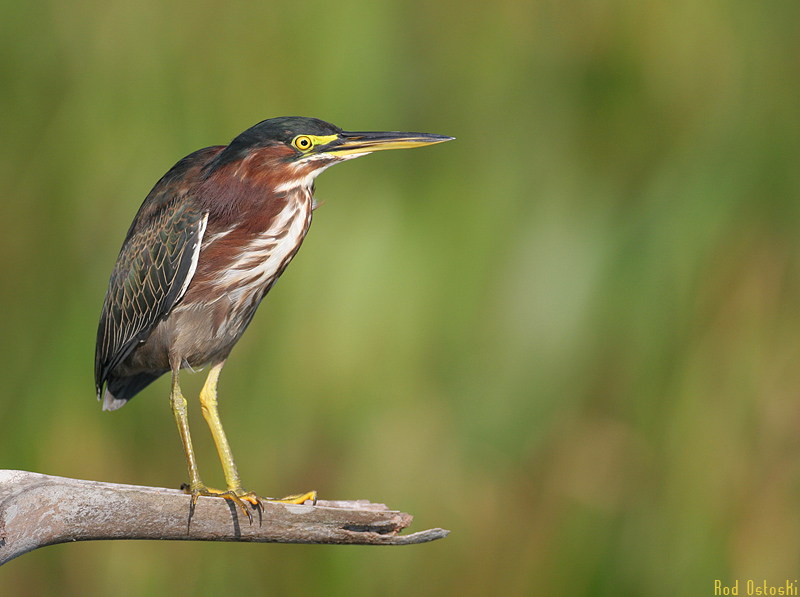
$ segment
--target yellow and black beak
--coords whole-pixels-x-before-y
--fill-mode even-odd
[[[327,146],[321,147],[319,151],[339,156],[362,154],[384,150],[420,147],[449,141],[454,139],[453,137],[423,133],[395,132],[342,132],[331,142]]]

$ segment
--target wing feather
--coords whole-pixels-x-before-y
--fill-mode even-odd
[[[175,199],[152,219],[135,231],[126,241],[112,273],[98,328],[95,370],[96,385],[99,394],[110,372],[141,342],[145,340],[161,320],[166,317],[185,292],[195,270],[208,216]]]
[[[193,153],[177,163],[155,186],[142,205],[129,229],[111,276],[98,327],[95,364],[95,378],[98,396],[102,395],[103,386],[116,366],[125,359],[139,343],[145,341],[153,330],[170,312],[186,291],[196,268],[209,213],[198,208],[192,199],[193,181],[196,181],[203,165],[221,151],[223,147],[210,147]]]

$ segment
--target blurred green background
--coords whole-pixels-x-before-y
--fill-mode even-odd
[[[220,385],[222,414],[246,487],[268,496],[316,488],[327,499],[370,499],[415,514],[414,531],[439,525],[453,531],[443,542],[400,548],[138,542],[100,542],[54,546],[23,556],[0,569],[3,594],[150,595],[162,592],[351,595],[713,595],[714,580],[783,584],[800,576],[800,4],[794,1],[684,0],[295,2],[9,1],[0,4],[0,467],[122,483],[178,487],[187,473],[168,403],[168,379],[158,381],[119,412],[101,413],[92,380],[96,324],[111,269],[130,221],[152,185],[178,159],[200,147],[224,143],[262,119],[282,115],[316,116],[350,130],[414,130],[453,135],[458,141],[417,151],[382,153],[334,168],[317,180],[317,199],[324,200],[302,250],[263,305],[226,367]],[[218,460],[195,398],[189,401],[202,474],[209,484],[223,484]],[[183,375],[186,396],[197,396],[204,375]]]

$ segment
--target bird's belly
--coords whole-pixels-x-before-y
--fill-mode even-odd
[[[175,364],[181,367],[202,368],[209,363],[224,360],[240,337],[255,312],[256,304],[249,313],[238,310],[232,310],[228,300],[224,297],[214,303],[179,306],[170,313],[168,317],[159,323],[147,339],[138,345],[118,367],[116,371],[118,375],[133,375],[141,372],[161,369],[168,370]],[[230,317],[234,313],[238,313],[238,317]]]
[[[163,333],[170,338],[167,342],[172,358],[179,358],[182,366],[201,368],[210,362],[218,362],[226,358],[246,328],[255,313],[257,302],[248,309],[243,309],[241,304],[237,308],[232,305],[227,297],[222,297],[213,303],[189,305],[176,308],[163,323]]]

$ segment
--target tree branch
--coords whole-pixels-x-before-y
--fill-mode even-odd
[[[200,497],[190,521],[189,517],[191,497],[179,490],[98,482],[58,477],[22,471],[0,470],[0,565],[18,556],[43,546],[72,541],[112,539],[141,539],[385,545],[398,545],[422,543],[445,537],[450,531],[433,529],[402,536],[399,532],[409,526],[413,517],[405,513],[389,510],[384,504],[373,504],[366,500],[350,501],[318,501],[316,505],[296,505],[265,502],[262,510],[253,509],[252,524],[233,503],[222,498]]]

